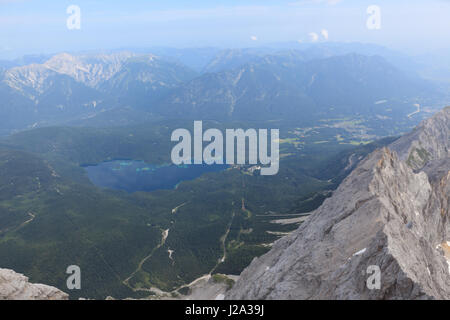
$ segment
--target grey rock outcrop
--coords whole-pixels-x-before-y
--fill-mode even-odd
[[[377,150],[364,159],[331,196],[293,233],[277,241],[268,253],[256,259],[243,272],[233,288],[227,294],[226,299],[450,299],[450,241],[449,205],[450,199],[450,139],[450,108],[448,107],[424,122],[410,134],[399,139],[387,148]],[[368,281],[372,281],[373,270],[380,270],[380,286],[369,290]]]
[[[57,288],[41,284],[32,284],[28,282],[28,278],[25,276],[8,269],[0,269],[0,300],[67,300],[69,296]]]
[[[435,116],[422,122],[421,124],[410,133],[399,139],[390,145],[390,149],[397,152],[402,161],[406,161],[408,165],[417,171],[421,169],[430,162],[438,160],[444,160],[450,158],[450,118],[449,114],[450,107],[449,106]]]

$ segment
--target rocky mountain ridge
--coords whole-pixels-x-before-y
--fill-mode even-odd
[[[286,119],[311,122],[334,117],[338,118],[359,116],[374,119],[382,118],[409,121],[413,103],[432,104],[428,101],[442,98],[435,85],[416,76],[409,75],[379,56],[355,54],[335,55],[321,52],[309,53],[294,50],[282,51],[263,49],[225,50],[213,58],[203,71],[199,73],[179,62],[180,59],[145,53],[122,52],[107,54],[73,54],[63,53],[48,57],[29,59],[32,64],[20,65],[0,71],[0,134],[8,134],[12,131],[28,128],[66,124],[102,116],[106,113],[110,115],[113,124],[122,123],[120,117],[115,115],[114,110],[125,110],[133,118],[141,112],[147,113],[146,118],[180,118],[226,120],[263,120]]]
[[[226,70],[201,75],[173,90],[159,102],[157,111],[167,116],[186,116],[198,119],[208,118],[225,119],[287,119],[306,120],[319,119],[331,114],[342,115],[366,115],[384,114],[385,110],[373,106],[376,101],[388,100],[393,101],[417,95],[417,92],[434,92],[429,83],[407,75],[378,56],[367,56],[352,54],[307,60],[301,53],[291,51],[256,58],[252,61]],[[392,109],[384,115],[392,117]]]
[[[94,116],[108,110],[131,107],[136,108],[147,108],[161,95],[195,76],[195,72],[184,66],[150,54],[137,54],[125,52],[110,54],[92,54],[74,55],[63,53],[51,57],[44,62],[14,67],[0,72],[0,95],[2,99],[0,105],[0,134],[8,133],[12,130],[59,124]]]
[[[55,75],[65,75],[76,81],[94,89],[102,89],[102,85],[109,80],[124,68],[129,63],[137,60],[132,59],[140,59],[141,62],[146,62],[151,66],[158,66],[166,61],[161,58],[151,54],[136,54],[129,52],[121,52],[113,54],[77,55],[73,55],[66,53],[57,54],[41,64],[36,63],[28,65],[15,67],[5,71],[2,81],[12,88],[22,92],[26,88],[32,89],[41,94],[46,91],[44,86],[49,77]],[[146,82],[148,78],[141,79],[142,82]],[[151,73],[151,69],[145,71]]]
[[[268,253],[252,262],[225,298],[230,299],[450,299],[450,225],[448,221],[450,198],[450,159],[449,155],[450,107],[447,107],[430,119],[425,121],[411,133],[399,139],[387,148],[375,151],[359,164],[355,170],[347,177],[332,196],[328,199],[294,232],[276,242]],[[372,272],[378,272],[380,286],[375,288],[368,285]]]

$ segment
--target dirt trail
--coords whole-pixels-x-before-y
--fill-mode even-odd
[[[205,280],[210,280],[212,273],[216,270],[219,265],[225,261],[227,252],[226,251],[226,241],[232,225],[235,215],[234,211],[225,233],[220,240],[222,245],[223,251],[223,255],[221,259],[219,259],[217,263],[211,271],[207,274],[201,276],[190,283],[183,285],[176,289],[170,292],[166,292],[160,289],[155,287],[145,288],[136,288],[131,286],[129,282],[138,272],[142,270],[142,267],[145,262],[153,256],[154,252],[163,246],[165,243],[169,234],[169,229],[162,231],[162,238],[160,244],[152,250],[150,254],[141,260],[136,270],[127,278],[121,282],[135,292],[141,291],[146,292],[152,292],[162,296],[168,295],[181,289],[186,287],[190,287],[196,284],[200,281]],[[184,203],[179,206],[173,209],[171,213],[176,213],[177,209],[183,206],[188,203]],[[170,259],[174,262],[172,255],[174,251],[169,249],[168,251]]]
[[[173,214],[177,213],[178,209],[186,205],[188,202],[186,202],[172,209],[172,214]]]
[[[418,104],[413,105],[417,108],[417,110],[407,115],[408,118],[410,118],[414,115],[420,112],[421,112],[421,106]]]
[[[143,259],[142,259],[138,265],[138,268],[127,278],[122,283],[134,291],[155,291],[154,288],[148,289],[140,288],[136,288],[132,287],[129,283],[129,280],[135,276],[138,272],[142,270],[143,265],[147,260],[151,258],[154,253],[155,252],[164,245],[166,241],[169,234],[170,229],[164,230],[163,229],[162,235],[162,239],[159,245],[152,250],[150,254]]]
[[[33,221],[35,218],[36,217],[34,213],[30,212],[28,212],[28,214],[30,217],[30,219],[21,224],[23,225],[20,226],[23,226]]]
[[[231,229],[231,226],[235,216],[235,213],[233,212],[230,222],[228,226],[225,234],[221,237],[221,241],[223,249],[223,255],[221,259],[220,258],[214,268],[210,271],[209,275],[210,275],[216,270],[219,265],[225,261],[226,257],[226,240]]]

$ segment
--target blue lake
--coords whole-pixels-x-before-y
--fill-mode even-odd
[[[140,161],[115,160],[101,163],[96,165],[83,166],[91,182],[98,187],[122,190],[129,192],[144,191],[152,191],[162,189],[174,189],[180,182],[197,178],[205,173],[222,171],[228,168],[228,165],[208,165],[204,164],[200,165],[175,165],[171,164],[161,165],[153,165]]]

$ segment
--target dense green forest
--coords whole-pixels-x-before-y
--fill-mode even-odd
[[[276,127],[281,129],[280,151],[281,155],[280,172],[273,176],[262,176],[248,170],[248,166],[232,167],[224,171],[207,173],[194,180],[182,182],[176,189],[129,193],[94,187],[81,166],[114,159],[132,159],[154,164],[170,162],[170,133],[178,127],[190,128],[192,123],[180,121],[165,121],[144,125],[103,129],[93,128],[58,127],[37,129],[16,134],[0,142],[0,255],[2,267],[26,274],[33,281],[66,288],[66,266],[79,265],[82,271],[82,290],[69,292],[72,298],[140,297],[152,294],[152,287],[167,291],[175,290],[207,273],[239,274],[255,257],[265,253],[280,236],[297,228],[299,223],[281,224],[274,220],[298,217],[317,208],[360,159],[377,147],[389,143],[392,139],[373,142],[374,138],[358,141],[345,128],[335,127],[300,128],[287,123],[227,123],[205,122],[205,128]]]

